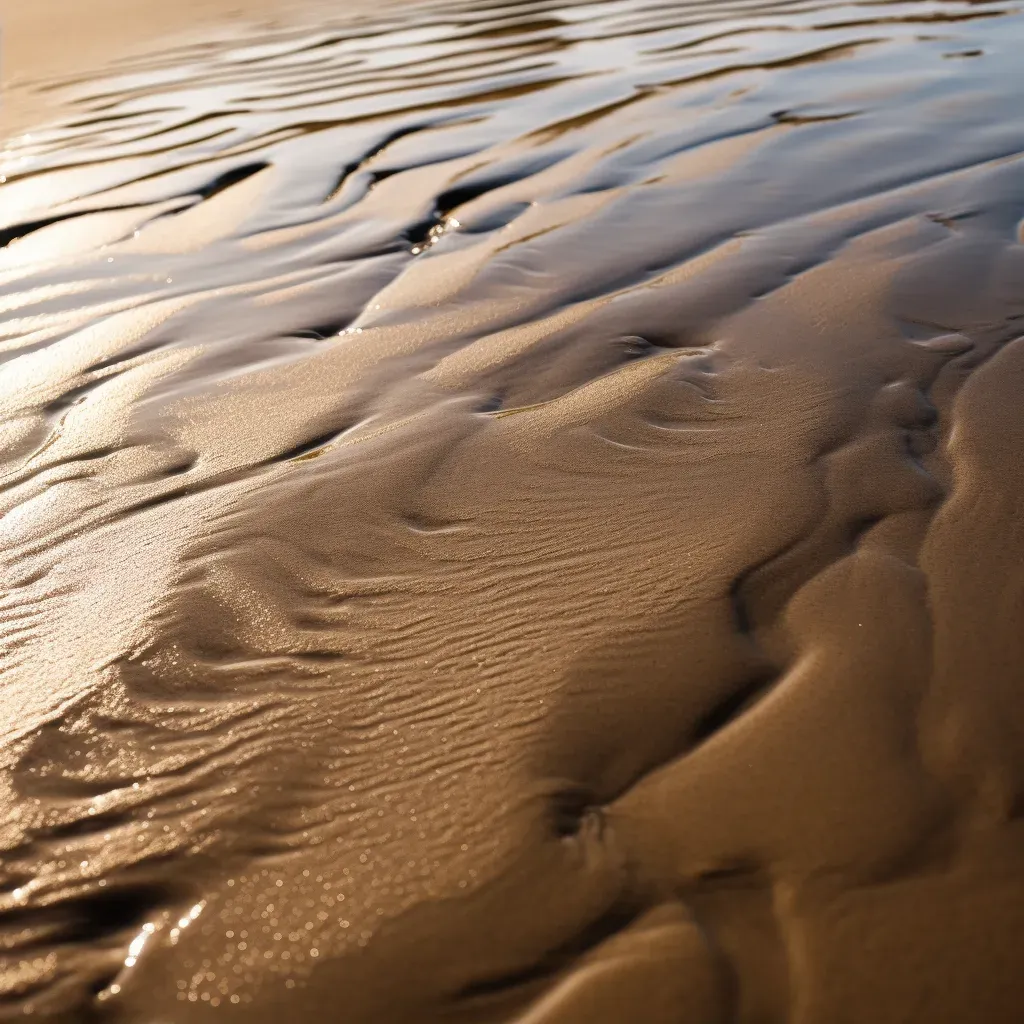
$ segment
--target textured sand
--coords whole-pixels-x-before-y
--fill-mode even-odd
[[[94,74],[109,63],[159,52],[169,46],[190,41],[199,42],[228,38],[242,25],[272,27],[298,23],[317,17],[325,8],[325,0],[175,0],[165,3],[154,0],[0,0],[0,86],[3,90],[0,106],[0,131],[8,133],[33,127],[54,113],[46,95],[27,89],[31,84]],[[346,8],[354,13],[367,6],[365,0],[346,0]]]
[[[309,25],[239,28],[233,41],[164,51],[54,92],[60,123],[9,142],[0,169],[0,412],[4,439],[0,505],[0,1017],[67,1022],[250,1022],[608,1024],[1019,1024],[1024,933],[1024,520],[1024,339],[1023,14],[990,5],[653,5],[409,6]]]

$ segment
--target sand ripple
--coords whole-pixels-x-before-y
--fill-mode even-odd
[[[508,1022],[1019,1023],[1024,716],[1022,712],[1024,281],[1024,16],[1015,3],[673,3],[538,3],[437,3],[174,51],[85,80],[51,83],[66,113],[61,122],[7,142],[0,156],[0,808],[0,1019],[280,1022],[289,1013],[348,1023]]]

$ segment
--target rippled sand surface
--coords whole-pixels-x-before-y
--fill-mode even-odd
[[[7,140],[0,156],[0,670],[0,1019],[161,1024],[208,1022],[720,1024],[1020,1024],[1024,1005],[1024,141],[1024,15],[1016,2],[452,2],[410,4],[181,48],[47,86],[62,115],[53,125]]]

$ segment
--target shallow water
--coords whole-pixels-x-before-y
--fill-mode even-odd
[[[0,777],[0,1015],[70,1021],[277,1021],[292,1011],[348,1022],[1016,1022],[1019,1018],[1024,708],[1019,690],[1024,592],[1021,470],[1024,288],[1024,9],[1014,3],[435,3],[170,52],[85,80],[52,83],[64,119],[6,143],[0,161],[0,401],[3,405]]]

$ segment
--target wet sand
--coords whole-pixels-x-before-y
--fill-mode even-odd
[[[0,0],[0,130],[4,135],[30,129],[59,114],[46,91],[38,91],[31,86],[103,73],[108,65],[129,59],[156,55],[168,46],[230,39],[242,25],[247,31],[308,23],[323,15],[327,0],[176,0],[172,3],[138,0]],[[353,16],[370,10],[365,0],[346,0],[346,10]],[[372,9],[378,11],[391,0],[381,0]]]
[[[1024,525],[1024,329],[1024,12],[1015,4],[540,3],[436,3],[250,28],[132,59],[51,91],[56,123],[10,139],[0,157],[0,398],[4,433],[0,517],[0,1018],[79,1022],[279,1022],[295,1014],[344,1023],[1018,1024],[1024,1004],[1024,834]]]

